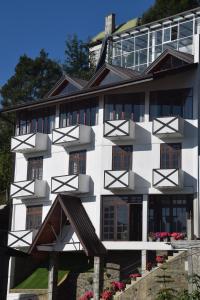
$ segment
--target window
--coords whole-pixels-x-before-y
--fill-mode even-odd
[[[187,233],[187,221],[188,217],[192,215],[192,195],[151,195],[149,201],[149,232],[178,232]]]
[[[179,143],[174,143],[172,144],[161,144],[160,147],[160,168],[163,169],[177,169],[181,168],[181,144]]]
[[[82,124],[92,126],[97,125],[98,121],[98,100],[96,99],[90,99],[90,101],[85,100],[81,102],[68,103],[60,105],[60,127],[72,126],[73,125]]]
[[[53,96],[58,95],[62,95],[60,96],[65,95],[66,95],[70,94],[74,92],[77,92],[79,89],[74,85],[69,82],[64,86],[64,87],[59,90],[61,91],[57,91],[57,92],[53,94]]]
[[[43,157],[36,157],[32,158],[29,158],[28,161],[27,176],[27,180],[36,180],[34,179],[42,180],[43,174]]]
[[[186,119],[192,119],[193,117],[193,90],[191,89],[180,89],[178,90],[170,90],[158,91],[154,91],[150,93],[150,120],[152,120],[157,117],[174,116],[180,116]]]
[[[105,102],[104,117],[105,121],[118,120],[133,120],[136,122],[142,122],[144,119],[144,112],[145,94],[143,93],[138,93],[136,94],[130,94],[110,95],[105,97]]]
[[[86,151],[84,150],[85,151],[71,152],[69,155],[69,173],[70,175],[81,174],[86,174]]]
[[[102,240],[133,240],[138,241],[136,240],[141,240],[142,236],[142,197],[134,195],[135,196],[104,196],[102,200],[103,207],[103,211],[102,218],[103,216],[102,231]]]
[[[38,229],[40,226],[42,222],[42,207],[41,205],[39,206],[27,206],[26,211],[26,230]]]
[[[36,132],[47,133],[47,134],[51,133],[52,129],[54,128],[55,118],[55,107],[50,107],[52,108],[43,108],[39,110],[25,111],[27,112],[20,112],[17,117],[16,128],[16,135],[20,135],[32,133]]]
[[[112,170],[131,170],[132,166],[132,146],[113,146],[112,149]]]
[[[117,82],[123,81],[123,79],[115,73],[110,71],[107,71],[104,75],[103,73],[103,77],[98,80],[93,86],[101,86],[111,84]]]

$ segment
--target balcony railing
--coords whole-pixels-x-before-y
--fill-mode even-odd
[[[157,136],[162,138],[166,137],[170,138],[177,137],[183,137],[184,125],[184,121],[181,117],[177,116],[178,117],[167,117],[155,118],[153,121],[152,130],[153,134]]]
[[[29,247],[31,244],[34,237],[33,231],[31,230],[20,230],[18,231],[9,231],[8,234],[8,246],[13,248],[24,247]]]
[[[117,140],[121,139],[126,140],[130,140],[134,139],[135,135],[135,123],[131,120],[115,120],[113,121],[105,121],[104,124],[104,137],[113,140]]]
[[[42,180],[36,180],[38,179],[34,180],[26,181],[21,181],[15,182],[11,184],[11,192],[10,194],[11,198],[23,198],[21,199],[41,198],[46,196],[46,192],[47,186],[46,181]]]
[[[32,133],[23,135],[17,136],[15,136],[11,138],[11,152],[29,153],[34,152],[45,151],[47,150],[48,140],[48,136],[47,134],[39,133]]]
[[[86,144],[90,143],[91,139],[91,128],[90,126],[82,125],[76,125],[74,126],[70,126],[62,128],[53,129],[52,134],[52,143],[55,145],[70,146],[77,145]]]
[[[128,190],[133,190],[134,188],[134,174],[132,171],[124,170],[115,171],[111,170],[106,170],[104,173],[104,188],[107,189],[114,189],[119,190],[117,189]]]
[[[65,194],[82,193],[88,193],[90,189],[90,176],[83,174],[79,174],[75,175],[67,175],[52,177],[51,180],[51,193],[55,193],[56,194],[61,193]]]
[[[183,173],[181,169],[154,169],[153,172],[153,185],[155,188],[162,189],[170,189],[181,188],[183,185]]]

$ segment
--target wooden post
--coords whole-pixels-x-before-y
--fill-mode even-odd
[[[94,257],[94,272],[93,289],[93,295],[94,293],[93,299],[95,300],[99,300],[100,298],[101,289],[103,282],[103,258],[101,257]]]
[[[192,240],[193,238],[193,223],[192,216],[191,212],[188,212],[187,215],[187,238],[188,240]]]
[[[55,252],[51,252],[49,256],[49,265],[48,282],[48,300],[56,300],[57,292],[57,281],[58,275],[57,258],[57,253]]]

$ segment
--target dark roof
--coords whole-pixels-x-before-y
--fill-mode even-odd
[[[28,254],[22,251],[14,249],[10,247],[6,246],[0,246],[0,255],[4,255],[12,257],[23,257],[28,255]]]
[[[50,244],[54,242],[56,238],[59,234],[61,229],[61,220],[63,220],[63,215],[65,218],[65,220],[68,220],[77,236],[87,256],[100,256],[106,254],[106,250],[102,243],[97,236],[95,232],[95,229],[90,220],[84,208],[80,199],[76,197],[72,197],[67,195],[61,195],[59,194],[56,198],[48,213],[37,234],[30,248],[28,253],[33,254],[37,251],[37,246],[41,245]]]
[[[155,68],[169,55],[174,57],[180,60],[181,61],[185,62],[186,64],[190,64],[194,63],[194,56],[188,53],[181,52],[170,48],[168,48],[162,53],[161,54],[158,58],[154,60],[150,66],[145,70],[145,74],[148,74],[153,72],[154,68]]]
[[[116,74],[121,78],[121,83],[122,81],[130,79],[135,78],[141,75],[142,74],[137,71],[126,68],[105,63],[92,77],[88,83],[85,87],[85,88],[89,88],[93,87],[94,83],[99,80],[106,71],[110,71],[115,73]]]
[[[79,90],[83,89],[83,87],[88,83],[86,82],[88,81],[84,80],[70,76],[66,74],[60,78],[60,79],[54,86],[45,96],[44,98],[49,97],[50,97],[56,93],[56,91],[60,89],[64,84],[69,82],[73,85]]]

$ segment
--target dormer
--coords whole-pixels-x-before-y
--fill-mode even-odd
[[[145,70],[145,74],[155,73],[157,72],[164,71],[180,67],[188,65],[194,63],[194,56],[190,54],[182,52],[172,49],[168,48]]]
[[[122,81],[133,79],[139,76],[140,74],[139,72],[117,66],[112,65],[105,63],[93,76],[85,87],[86,88],[90,88],[100,86],[108,85],[120,82],[124,82]]]
[[[67,75],[63,75],[62,77],[56,84],[49,92],[46,96],[48,98],[56,96],[62,96],[71,94],[83,89],[83,88],[87,83],[87,81],[77,78],[71,77]]]

